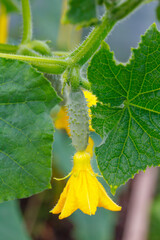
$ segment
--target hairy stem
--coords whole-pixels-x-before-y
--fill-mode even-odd
[[[103,39],[105,39],[105,38],[111,30],[115,24],[116,22],[116,20],[112,20],[108,14],[106,14],[102,19],[101,23],[94,28],[94,29],[89,35],[86,40],[82,43],[80,47],[78,48],[70,55],[71,59],[71,64],[77,64],[82,65],[90,59],[90,58],[98,48],[100,45]]]
[[[22,6],[23,22],[23,34],[22,43],[26,43],[30,41],[31,41],[32,37],[32,21],[31,16],[30,5],[29,0],[22,0]]]
[[[25,61],[30,63],[37,67],[39,70],[42,69],[47,73],[60,74],[68,67],[72,67],[76,65],[82,66],[87,62],[99,47],[101,43],[106,37],[114,26],[118,21],[126,16],[140,5],[140,4],[145,3],[145,0],[127,0],[122,4],[109,10],[102,18],[100,24],[96,26],[86,39],[75,51],[70,54],[63,57],[51,57],[49,58],[37,56],[30,56],[16,55],[0,53],[0,57]],[[26,43],[30,41],[32,37],[32,26],[30,9],[29,0],[22,0],[23,17],[24,27],[24,31],[23,36],[22,43]],[[7,45],[6,50],[2,51],[6,53],[7,51]],[[58,54],[63,56],[65,54],[63,53]],[[0,46],[0,52],[2,47]],[[13,48],[13,54],[14,52],[14,46]],[[9,49],[9,44],[8,47]]]
[[[112,9],[111,12],[112,18],[116,19],[117,21],[124,18],[125,17],[131,12],[135,9],[140,5],[143,3],[145,3],[145,0],[128,0],[124,2],[124,3],[117,7]]]
[[[66,67],[59,64],[49,64],[35,63],[31,65],[35,67],[38,69],[38,70],[44,73],[53,74],[61,74],[65,71]]]
[[[57,58],[53,58],[39,57],[30,56],[20,55],[16,55],[10,54],[0,53],[0,57],[9,59],[13,59],[20,60],[35,64],[39,63],[44,64],[42,63],[46,64],[51,65],[51,64],[64,66],[64,67],[68,65],[68,64],[65,60]]]
[[[82,65],[87,62],[98,48],[103,40],[104,40],[114,26],[118,21],[126,16],[135,9],[141,4],[145,2],[144,0],[128,0],[123,4],[119,6],[110,10],[106,13],[102,19],[100,24],[94,28],[85,41],[70,55],[70,60],[71,64],[77,64]]]
[[[16,53],[16,52],[18,48],[18,46],[6,44],[0,44],[0,52],[3,53]]]

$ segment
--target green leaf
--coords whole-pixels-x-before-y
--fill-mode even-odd
[[[69,0],[68,3],[68,8],[65,14],[62,19],[62,22],[66,24],[68,23],[80,25],[82,27],[87,27],[87,26],[96,24],[98,21],[98,19],[96,17],[96,1],[94,0]]]
[[[113,58],[113,53],[110,52],[107,44],[103,43],[101,48],[94,56],[88,69],[88,76],[89,80],[92,84],[93,93],[97,96],[100,102],[96,107],[92,108],[92,124],[97,133],[103,137],[103,141],[101,145],[96,148],[96,153],[99,167],[104,177],[110,186],[113,194],[116,188],[123,184],[141,170],[145,170],[147,166],[156,166],[160,164],[160,77],[160,35],[154,23],[142,38],[142,41],[139,45],[138,49],[134,49],[132,57],[129,63],[125,66],[121,64],[117,65]]]
[[[6,7],[8,13],[9,11],[9,13],[12,12],[20,12],[21,7],[20,6],[20,0],[1,0],[4,6]]]
[[[49,114],[51,108],[55,106],[60,100],[49,82],[44,78],[42,74],[38,72],[29,65],[19,61],[0,59],[0,164],[0,202],[17,198],[23,198],[32,195],[50,187],[51,169],[51,154],[53,139],[53,128],[52,121]]]
[[[112,8],[120,4],[122,0],[68,0],[68,7],[65,13],[62,18],[62,23],[67,24],[71,23],[72,24],[77,25],[80,27],[86,27],[98,24],[100,22],[97,17],[96,13],[96,9],[98,5],[106,4],[104,5],[108,8]]]
[[[2,204],[0,204],[0,233],[1,239],[12,240],[28,240],[30,239],[25,228],[21,214],[18,204],[18,201],[10,201]]]

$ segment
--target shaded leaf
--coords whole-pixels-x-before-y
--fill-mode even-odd
[[[96,17],[96,1],[94,0],[69,0],[68,3],[68,8],[65,14],[62,19],[63,23],[68,23],[77,24],[83,27],[87,27],[87,26],[96,24],[98,21],[98,19]]]
[[[51,154],[53,139],[53,128],[52,121],[49,114],[51,108],[57,104],[60,100],[49,82],[44,78],[42,74],[38,72],[29,65],[18,61],[0,59],[0,164],[0,202],[17,198],[23,198],[31,195],[50,187],[51,169]]]

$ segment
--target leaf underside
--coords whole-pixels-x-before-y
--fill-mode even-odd
[[[94,56],[88,69],[88,76],[89,80],[92,84],[93,93],[97,96],[99,102],[96,107],[92,107],[92,125],[96,132],[102,136],[103,140],[102,144],[96,148],[96,154],[99,167],[102,174],[110,186],[112,193],[115,193],[116,189],[141,170],[145,170],[147,166],[158,166],[160,163],[160,35],[154,23],[142,38],[138,48],[133,50],[132,58],[129,63],[125,66],[121,64],[117,65],[113,57],[113,53],[111,53],[107,44],[103,43],[101,48]]]
[[[69,23],[73,24],[78,25],[81,27],[85,27],[96,24],[98,21],[98,19],[96,17],[96,1],[94,0],[69,0],[68,3],[68,8],[63,17],[62,20],[63,23]]]
[[[18,61],[0,59],[0,202],[17,198],[23,198],[32,195],[50,187],[51,169],[51,154],[53,139],[53,125],[49,113],[51,108],[57,104],[60,100],[49,82],[44,78],[42,74],[38,72],[29,65]]]

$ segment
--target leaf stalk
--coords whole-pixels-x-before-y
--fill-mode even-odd
[[[106,37],[110,32],[116,23],[138,7],[141,4],[145,2],[145,0],[128,0],[119,6],[109,9],[106,13],[102,18],[100,24],[97,25],[92,31],[83,43],[74,51],[72,53],[62,57],[47,57],[49,58],[38,56],[32,56],[16,55],[8,54],[10,46],[8,44],[8,49],[4,47],[4,51],[2,46],[0,44],[0,52],[1,50],[6,53],[0,53],[0,57],[11,59],[15,59],[25,61],[30,63],[38,67],[36,68],[42,69],[47,73],[58,74],[62,74],[65,69],[69,67],[69,68],[73,68],[75,66],[82,66],[89,60],[99,47],[101,43]],[[32,24],[30,7],[29,0],[22,0],[23,22],[24,31],[23,32],[22,44],[25,44],[31,41],[32,37]],[[16,47],[11,48],[11,52],[14,53]]]
[[[23,34],[22,43],[27,43],[31,41],[32,39],[32,20],[31,15],[30,4],[29,0],[22,0],[22,7],[23,23]]]

